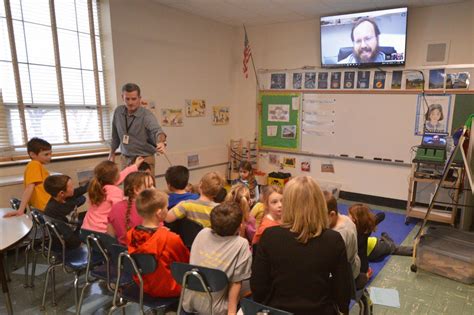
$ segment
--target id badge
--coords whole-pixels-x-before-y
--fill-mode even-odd
[[[127,135],[123,135],[123,138],[122,143],[125,144],[129,144],[129,136]]]

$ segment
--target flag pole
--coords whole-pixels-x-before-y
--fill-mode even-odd
[[[260,90],[260,86],[257,73],[256,70],[253,57],[253,56],[252,52],[250,56],[252,62],[253,70],[254,68],[254,73],[255,75],[258,88],[258,90]],[[248,38],[246,29],[245,24],[243,24],[245,35]]]

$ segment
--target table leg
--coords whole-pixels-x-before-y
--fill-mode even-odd
[[[13,311],[9,293],[7,279],[6,281],[6,276],[5,272],[6,272],[4,264],[4,252],[0,250],[0,281],[2,285],[2,291],[5,297],[7,311],[9,315],[13,314]]]

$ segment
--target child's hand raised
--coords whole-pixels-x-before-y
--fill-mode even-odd
[[[144,158],[140,156],[137,156],[135,161],[134,164],[135,165],[138,167],[144,162]]]

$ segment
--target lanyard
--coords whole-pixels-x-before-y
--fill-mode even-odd
[[[129,125],[128,122],[128,117],[127,119],[128,114],[126,112],[125,117],[126,133],[128,135],[130,127],[131,127],[136,117],[137,116],[133,116],[132,120],[131,121]]]

